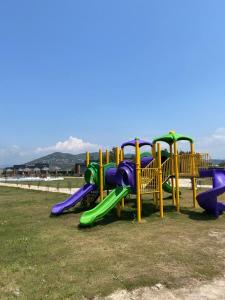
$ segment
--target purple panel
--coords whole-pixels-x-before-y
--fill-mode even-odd
[[[143,157],[141,160],[141,167],[143,168],[147,166],[153,159],[154,158],[150,156],[148,157]]]
[[[136,174],[135,163],[132,163],[134,162],[128,160],[124,160],[119,164],[118,168],[109,168],[106,172],[106,182],[108,185],[115,186],[130,186],[133,190],[134,193],[136,189]],[[146,166],[151,162],[153,158],[151,157],[143,157],[141,160],[141,167],[145,167]]]
[[[136,140],[133,140],[126,142],[121,145],[121,148],[124,148],[126,146],[134,146],[135,148],[135,144]],[[139,147],[141,147],[147,145],[151,146],[152,148],[152,143],[148,142],[149,141],[139,140]]]
[[[105,178],[107,185],[114,186],[118,185],[117,184],[117,177],[116,179],[117,168],[111,168],[107,169],[105,174],[106,178]]]
[[[136,178],[135,165],[133,162],[126,160],[119,164],[116,175],[117,181],[117,185],[122,186],[131,186],[131,187],[135,192],[136,182]]]

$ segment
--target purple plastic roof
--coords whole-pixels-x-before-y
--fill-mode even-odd
[[[121,147],[122,148],[124,148],[126,146],[134,146],[135,148],[135,140],[136,142],[135,138],[134,140],[129,141],[122,144]],[[152,143],[148,142],[149,141],[139,140],[139,147],[141,147],[147,145],[151,146],[152,148]]]

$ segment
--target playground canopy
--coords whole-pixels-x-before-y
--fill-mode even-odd
[[[122,144],[121,146],[122,150],[125,146],[134,146],[135,148],[136,139],[129,141]],[[137,139],[139,140],[139,147],[145,146],[148,145],[152,147],[152,143],[151,143],[147,141]]]
[[[173,144],[175,142],[183,140],[184,141],[190,141],[188,142],[193,143],[194,141],[193,139],[187,136],[182,135],[177,133],[173,131],[168,132],[170,133],[161,136],[154,139],[153,140],[153,144],[155,144],[157,142],[162,141],[160,142],[165,142],[169,144]]]

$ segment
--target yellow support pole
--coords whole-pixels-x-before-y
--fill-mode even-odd
[[[174,163],[175,173],[176,192],[176,208],[178,212],[180,211],[180,207],[179,190],[179,170],[178,159],[178,155],[177,144],[175,140],[174,145],[174,155],[175,159]]]
[[[139,224],[141,221],[141,198],[140,181],[140,153],[139,140],[140,139],[136,138],[135,142],[135,146],[136,164],[136,192],[137,210],[137,220]]]
[[[175,199],[175,194],[174,179],[174,161],[173,150],[173,146],[174,145],[170,144],[170,152],[171,168],[171,172],[172,178],[171,176],[172,190],[172,203],[175,207],[176,202]]]
[[[109,162],[109,151],[110,150],[106,149],[105,156],[105,163],[108,164]],[[107,196],[109,194],[109,190],[107,188]]]
[[[87,168],[90,163],[90,154],[88,150],[86,153],[86,166]]]
[[[152,155],[153,159],[156,159],[156,146],[155,142],[152,146]]]
[[[105,154],[105,159],[107,165],[109,162],[109,152],[107,148]]]
[[[116,166],[118,166],[120,162],[120,151],[119,147],[116,147]],[[120,202],[117,206],[117,215],[120,219],[121,215],[121,206]]]
[[[120,150],[120,161],[123,161],[124,159],[124,151],[122,147]],[[122,198],[121,202],[122,210],[124,208],[125,204],[125,200],[126,199]]]
[[[99,177],[100,175],[99,181],[100,197],[100,201],[102,201],[104,197],[103,192],[104,188],[103,184],[104,186],[103,179],[103,160],[102,151],[100,148],[99,153]]]
[[[161,147],[160,143],[157,144],[158,160],[158,168],[159,172],[158,175],[159,177],[158,181],[159,185],[159,201],[160,213],[160,217],[163,218],[163,197],[162,180],[162,172],[161,155]]]
[[[192,166],[192,184],[193,200],[193,207],[195,208],[197,207],[196,194],[196,179],[195,174],[196,176],[195,171],[195,165],[194,150],[194,143],[191,143],[191,150]]]
[[[116,165],[118,166],[120,162],[120,152],[119,147],[116,147]]]
[[[122,147],[120,150],[120,161],[123,161],[124,159],[124,149]]]
[[[153,159],[157,160],[156,159],[156,145],[155,142],[152,146],[152,155]],[[158,201],[158,197],[157,193],[153,193],[153,201],[157,209]]]

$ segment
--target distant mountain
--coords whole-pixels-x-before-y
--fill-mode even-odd
[[[43,164],[48,163],[50,168],[58,167],[62,169],[63,170],[67,170],[73,168],[76,163],[81,163],[85,162],[86,158],[86,153],[83,153],[75,155],[67,153],[55,152],[53,153],[45,156],[31,161],[26,164],[30,165],[39,163]],[[91,161],[96,160],[98,160],[98,152],[92,152],[94,153],[90,153],[90,157]]]
[[[10,166],[10,164],[1,164],[0,167],[0,169],[2,169],[6,168]]]
[[[86,159],[86,153],[76,154],[77,155],[66,153],[56,152],[45,156],[31,161],[26,164],[30,165],[38,163],[45,164],[45,163],[49,164],[49,168],[59,167],[63,170],[67,170],[72,168],[74,167],[76,163],[84,163]],[[225,165],[225,160],[221,159],[212,159],[213,166],[214,165]],[[92,152],[94,153],[90,153],[90,160],[93,161],[98,161],[99,156],[98,152]],[[126,154],[126,158],[132,156],[132,154]]]
[[[225,160],[223,159],[212,159],[213,166],[214,165],[225,165]]]

